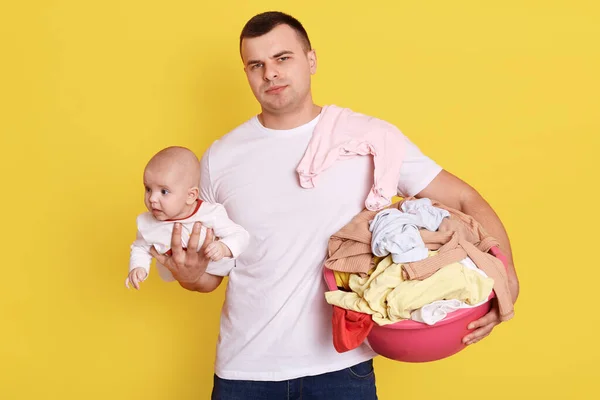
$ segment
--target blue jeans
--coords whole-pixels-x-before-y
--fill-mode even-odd
[[[332,400],[377,400],[375,377],[372,360],[370,360],[342,370],[314,376],[303,377],[286,381],[254,381],[226,380],[214,375],[214,385],[211,400]]]

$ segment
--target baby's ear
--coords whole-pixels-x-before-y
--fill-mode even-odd
[[[193,187],[188,190],[188,195],[186,200],[186,204],[190,205],[192,204],[198,199],[199,191],[198,187]]]

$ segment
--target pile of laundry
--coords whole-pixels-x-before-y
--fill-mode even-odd
[[[334,336],[342,332],[336,332],[336,321],[346,318],[357,319],[357,314],[364,322],[385,325],[409,319],[433,326],[446,317],[448,313],[463,308],[476,307],[486,302],[493,290],[497,298],[501,320],[508,320],[513,316],[514,310],[504,263],[493,254],[499,254],[499,244],[496,239],[488,235],[476,220],[461,212],[429,199],[406,198],[378,212],[365,209],[334,235],[330,239],[325,267],[333,270],[338,290],[325,292],[327,302],[334,306]]]

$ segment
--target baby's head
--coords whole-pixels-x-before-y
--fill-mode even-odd
[[[195,208],[199,192],[200,164],[198,159],[193,152],[186,148],[180,147],[168,147],[155,154],[147,165],[144,171],[145,205],[155,218],[162,221],[166,220],[186,218],[192,214]]]

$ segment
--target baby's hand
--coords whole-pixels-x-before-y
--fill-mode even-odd
[[[129,288],[130,282],[135,289],[139,290],[140,283],[145,280],[147,276],[147,272],[142,268],[141,267],[137,267],[132,270],[129,274],[125,282],[126,287]]]
[[[225,257],[231,257],[232,254],[229,248],[223,243],[219,241],[215,241],[208,245],[205,251],[205,255],[213,261],[218,261]]]

